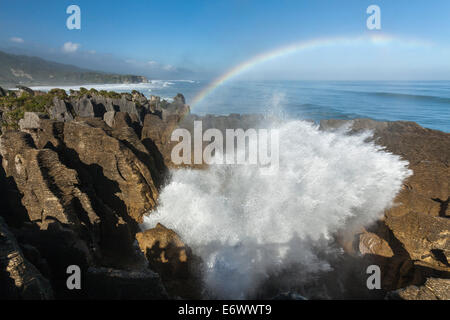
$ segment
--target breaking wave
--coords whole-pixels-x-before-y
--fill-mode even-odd
[[[289,121],[277,126],[279,130],[279,170],[273,175],[263,175],[259,169],[253,166],[237,165],[214,165],[205,170],[179,169],[172,172],[171,180],[161,191],[158,209],[145,218],[143,229],[151,228],[158,222],[176,231],[182,238],[204,262],[204,284],[208,294],[218,298],[245,298],[251,296],[270,274],[281,271],[293,264],[297,265],[298,279],[330,270],[331,266],[314,248],[319,244],[326,243],[324,252],[334,233],[347,225],[351,221],[366,225],[381,217],[384,210],[392,205],[394,198],[401,188],[403,180],[411,174],[405,161],[367,140],[372,133],[368,132],[357,135],[346,135],[344,129],[332,132],[323,132],[313,123],[298,120]]]
[[[104,84],[92,84],[72,85],[50,86],[37,86],[29,87],[33,90],[37,90],[48,91],[56,87],[66,90],[68,93],[71,89],[74,90],[78,90],[82,87],[89,89],[103,90],[121,92],[130,92],[133,90],[137,90],[148,96],[155,94],[159,95],[163,99],[168,101],[172,101],[172,97],[169,97],[171,93],[166,90],[172,91],[172,96],[176,94],[177,88],[176,83],[186,83],[195,84],[196,82],[192,80],[150,80],[147,82],[140,83],[136,83]],[[163,96],[169,93],[169,96]]]

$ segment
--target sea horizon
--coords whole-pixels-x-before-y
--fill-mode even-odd
[[[224,115],[232,113],[246,114],[251,113],[275,113],[289,118],[319,121],[323,119],[345,119],[368,118],[381,121],[414,121],[426,128],[450,132],[450,80],[269,80],[234,80],[215,88],[205,97],[191,106],[191,112],[198,114],[217,114]],[[212,81],[186,79],[178,80],[153,80],[145,83],[125,84],[96,84],[31,86],[32,89],[47,91],[53,88],[61,88],[68,91],[82,88],[123,92],[139,91],[148,97],[153,94],[169,101],[179,92],[185,96],[187,105],[191,103],[196,97]]]

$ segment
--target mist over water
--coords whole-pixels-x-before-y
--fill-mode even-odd
[[[401,188],[403,180],[411,174],[406,162],[370,142],[365,142],[371,133],[348,136],[344,130],[332,132],[319,131],[316,124],[300,120],[289,120],[275,126],[279,129],[279,168],[274,175],[265,175],[254,165],[213,165],[204,170],[179,169],[172,172],[171,181],[161,190],[158,208],[144,219],[143,229],[151,228],[158,222],[176,231],[195,254],[201,257],[205,264],[204,277],[205,289],[210,297],[239,299],[251,296],[270,275],[295,265],[295,283],[332,269],[323,253],[340,254],[331,243],[333,233],[346,226],[349,221],[367,224],[381,217],[384,210],[392,205],[394,197]]]

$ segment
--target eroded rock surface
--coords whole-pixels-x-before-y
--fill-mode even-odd
[[[391,299],[416,300],[450,300],[450,279],[428,278],[424,285],[420,286],[414,286],[414,285],[389,293],[388,298]]]
[[[3,299],[31,299],[36,300],[53,298],[53,291],[48,280],[38,271],[38,269],[25,258],[13,234],[9,231],[7,226],[2,217],[0,217],[0,297]]]
[[[151,264],[153,264],[154,269],[167,275],[178,277],[186,277],[187,275],[189,249],[180,238],[173,230],[169,229],[158,223],[156,227],[137,234],[136,233],[136,238],[142,251],[148,257]]]
[[[83,277],[90,274],[87,268],[100,268],[106,265],[114,270],[114,276],[103,274],[99,280],[109,276],[111,289],[117,292],[106,297],[119,296],[121,285],[134,287],[136,294],[142,293],[141,298],[160,298],[167,297],[158,277],[148,269],[145,257],[134,245],[136,233],[143,214],[155,207],[158,193],[162,178],[155,165],[153,157],[127,122],[112,129],[99,118],[79,118],[65,122],[47,119],[30,112],[22,131],[9,131],[0,136],[0,153],[2,157],[2,188],[7,179],[13,182],[9,187],[17,189],[16,195],[25,212],[21,215],[2,212],[15,226],[14,232],[18,240],[26,249],[25,254],[35,262],[38,269],[47,275],[57,298],[78,298],[101,297],[99,291],[68,291],[66,285],[66,268],[70,265],[78,265],[83,271]],[[143,285],[153,285],[153,289],[144,289]]]
[[[73,153],[76,160],[72,162],[75,167],[79,165],[89,172],[93,181],[103,181],[96,190],[103,200],[123,216],[127,214],[137,222],[141,224],[143,214],[155,207],[158,194],[153,178],[158,179],[156,170],[152,168],[152,158],[143,147],[131,128],[124,128],[125,132],[112,130],[100,119],[81,119],[76,121],[68,122],[64,124],[64,143],[66,150]],[[120,208],[119,202],[123,203],[124,207]],[[139,158],[139,151],[144,155]],[[113,201],[115,196],[117,201]]]
[[[385,218],[369,228],[369,233],[365,233],[360,236],[358,245],[362,254],[366,255],[368,259],[378,262],[385,274],[385,289],[391,289],[400,288],[412,284],[419,286],[429,277],[439,277],[450,278],[450,218],[448,204],[450,197],[450,134],[434,130],[424,128],[412,122],[382,122],[366,119],[354,120],[322,120],[319,127],[323,130],[336,130],[345,126],[350,134],[357,134],[362,131],[372,130],[374,142],[385,147],[387,151],[396,154],[409,161],[409,168],[413,171],[413,175],[404,182],[403,188],[396,198],[394,206],[385,212]],[[428,291],[419,291],[411,287],[404,296],[413,297],[412,291],[416,292],[418,296],[424,296]]]
[[[202,298],[202,284],[201,275],[202,263],[198,257],[193,254],[191,250],[173,230],[169,229],[158,223],[154,228],[146,230],[135,235],[140,248],[147,258],[150,268],[159,273],[168,292],[175,297],[181,297],[189,299],[198,299]]]

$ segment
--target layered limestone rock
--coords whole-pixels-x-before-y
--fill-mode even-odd
[[[180,238],[173,230],[169,229],[158,223],[156,227],[136,234],[136,238],[142,251],[148,258],[153,268],[159,272],[168,275],[176,277],[186,277],[187,273],[187,267],[189,250]]]
[[[59,272],[59,277],[63,277],[65,269],[70,264],[85,266],[101,261],[109,261],[118,264],[128,256],[127,252],[132,252],[133,234],[122,218],[101,203],[92,192],[84,188],[76,171],[67,167],[61,162],[57,153],[50,149],[36,149],[30,135],[22,132],[9,132],[0,138],[0,152],[3,158],[3,166],[7,177],[13,177],[18,190],[22,194],[21,203],[26,208],[28,216],[18,233],[25,242],[38,248],[50,265]]]
[[[359,235],[359,252],[364,255],[365,254],[374,254],[389,258],[393,256],[394,254],[387,241],[381,238],[375,234],[370,232],[366,232]]]
[[[346,128],[350,134],[357,134],[362,131],[370,129],[373,133],[373,141],[382,146],[388,151],[401,156],[409,162],[409,168],[413,171],[413,175],[404,182],[403,188],[396,198],[394,206],[385,212],[385,216],[383,220],[368,228],[368,231],[359,236],[356,245],[360,248],[360,252],[368,259],[377,263],[381,266],[385,275],[384,284],[386,289],[395,289],[411,284],[419,285],[425,281],[427,277],[450,277],[450,218],[448,206],[450,194],[450,134],[434,130],[424,128],[412,122],[382,122],[366,119],[354,120],[322,120],[319,127],[323,130],[334,130]]]
[[[66,267],[73,264],[80,266],[83,270],[100,265],[108,265],[114,268],[125,268],[145,273],[145,259],[133,245],[135,232],[143,214],[154,207],[158,192],[154,180],[159,178],[152,158],[132,128],[126,127],[111,129],[102,120],[89,118],[64,123],[53,120],[39,118],[39,123],[26,128],[32,135],[26,132],[11,131],[2,135],[0,139],[0,151],[6,178],[12,179],[21,195],[21,204],[26,208],[26,216],[20,223],[16,233],[23,243],[37,249],[50,270],[52,285],[59,297],[83,296],[87,293],[69,292],[65,286]],[[124,281],[119,276],[116,286]]]
[[[418,260],[439,268],[443,268],[450,271],[450,265],[448,261],[450,260],[450,219],[446,218],[431,216],[425,213],[410,212],[399,217],[392,217],[388,216],[387,220],[387,224],[393,231],[396,237],[403,245],[412,260]]]
[[[153,163],[152,159],[131,128],[127,127],[114,131],[101,120],[89,118],[65,123],[64,128],[64,144],[66,149],[74,153],[75,158],[72,162],[74,166],[81,165],[91,175],[93,182],[100,180],[101,184],[95,189],[104,202],[123,216],[127,214],[137,222],[141,223],[144,214],[155,207],[158,195],[158,191],[153,178],[158,179],[156,170],[152,170]]]
[[[81,118],[102,118],[108,126],[114,129],[125,127],[131,127],[140,138],[148,150],[157,158],[159,163],[158,170],[162,173],[166,166],[172,166],[170,158],[172,148],[177,142],[170,142],[170,137],[173,131],[190,111],[189,107],[185,102],[185,97],[181,94],[177,94],[171,103],[154,96],[149,100],[142,94],[136,91],[131,94],[124,93],[107,96],[103,94],[88,91],[90,92],[86,94],[74,94],[66,98],[54,97],[52,105],[49,109],[49,114],[51,119],[60,121],[69,122],[73,121],[77,116]]]
[[[51,118],[60,121],[71,121],[75,118],[72,116],[76,113],[75,112],[70,104],[63,100],[56,97],[55,96],[53,100],[53,104],[49,109],[49,114]]]
[[[94,90],[83,94],[77,91],[69,96],[64,98],[60,96],[53,98],[52,105],[49,107],[48,112],[51,118],[60,121],[72,121],[76,116],[83,117],[95,117],[104,118],[106,113],[111,112],[120,112],[127,113],[132,120],[137,122],[142,125],[147,114],[154,114],[163,119],[173,114],[183,115],[189,112],[189,106],[185,104],[185,100],[183,95],[179,94],[174,98],[172,103],[162,100],[153,98],[149,100],[141,93],[134,90],[132,94],[126,93],[119,94],[117,93],[100,93]]]
[[[103,119],[107,125],[114,129],[118,129],[126,127],[132,128],[139,137],[141,134],[142,128],[136,115],[131,116],[125,112],[107,111],[104,115]]]
[[[106,125],[102,120],[93,118],[79,118],[75,121],[63,123],[58,121],[45,119],[34,113],[26,113],[26,126],[22,129],[32,136],[27,138],[23,133],[15,136],[11,134],[12,140],[16,139],[20,140],[15,149],[24,148],[22,153],[27,153],[26,150],[36,149],[35,145],[40,151],[31,152],[50,155],[54,158],[60,157],[73,169],[82,171],[82,178],[87,178],[98,192],[100,196],[104,195],[104,202],[124,216],[129,215],[138,222],[142,222],[142,215],[155,206],[158,193],[157,188],[161,184],[164,165],[161,161],[157,161],[140,140],[132,126],[133,122],[127,113],[118,112],[115,117],[116,121],[112,128]],[[117,197],[123,205],[109,201],[111,194]],[[14,142],[7,144],[8,136],[5,136],[6,147],[14,148]],[[4,154],[9,156],[12,149],[7,149]],[[55,150],[58,154],[54,154],[46,148]],[[19,155],[15,161],[19,161],[23,156]]]
[[[19,127],[21,131],[22,131],[39,128],[41,123],[42,118],[43,119],[48,119],[48,118],[45,114],[33,112],[25,112],[24,114],[24,118],[19,121]]]
[[[2,157],[1,183],[2,199],[11,195],[0,212],[14,227],[14,233],[24,250],[13,257],[2,251],[1,258],[8,263],[18,290],[8,292],[9,296],[32,298],[31,289],[37,287],[27,274],[20,274],[20,270],[36,271],[36,280],[41,271],[49,280],[57,298],[137,298],[160,299],[168,297],[158,275],[148,269],[145,256],[135,245],[135,234],[144,214],[155,208],[158,195],[158,189],[162,184],[166,165],[145,146],[140,137],[144,115],[155,111],[161,117],[163,112],[157,108],[171,106],[162,100],[149,102],[143,95],[138,93],[117,95],[110,97],[77,94],[69,97],[62,92],[53,91],[54,97],[47,115],[28,111],[20,122],[19,131],[8,131],[0,137],[0,153]],[[69,265],[78,265],[82,271],[83,286],[90,286],[80,291],[67,289],[66,284],[67,275],[66,270]],[[38,288],[43,298],[51,297],[43,288]],[[9,213],[5,208],[13,208],[13,212]]]
[[[141,135],[141,140],[148,150],[155,155],[161,165],[157,168],[164,173],[165,167],[173,168],[174,167],[179,167],[171,161],[171,154],[173,147],[179,142],[170,140],[174,130],[179,127],[183,120],[190,113],[190,107],[185,104],[184,97],[180,94],[178,94],[172,103],[160,108],[161,112],[156,112],[151,114],[147,114],[144,119]],[[158,106],[159,106],[161,102],[157,99],[154,99],[150,102]]]
[[[13,234],[8,229],[2,217],[0,217],[0,297],[3,299],[31,299],[36,300],[53,298],[53,291],[48,280],[38,271],[38,269],[25,258]]]
[[[172,133],[178,126],[180,119],[178,115],[165,116],[165,120],[156,115],[150,114],[145,116],[141,137],[143,143],[153,154],[158,155],[159,160],[163,162],[166,167],[177,167],[171,160],[171,154],[173,147],[178,143],[175,141],[171,141],[171,137]]]
[[[150,268],[155,271],[160,275],[167,290],[172,296],[181,297],[189,299],[198,299],[202,297],[201,278],[201,262],[199,258],[192,254],[191,250],[173,230],[169,229],[158,223],[155,227],[136,234],[136,238],[140,248],[147,258]]]
[[[90,224],[95,224],[99,218],[95,213],[88,197],[78,187],[80,183],[76,171],[68,168],[61,163],[56,152],[49,149],[36,149],[33,141],[30,135],[22,132],[9,132],[0,138],[0,152],[3,158],[3,166],[7,176],[13,176],[18,188],[23,195],[22,202],[27,209],[31,221],[41,224],[46,224],[48,220],[56,220],[64,224],[82,225],[77,211],[81,209],[86,213],[86,217]],[[77,203],[81,207],[76,207]]]
[[[423,286],[414,286],[414,285],[389,293],[388,299],[417,300],[450,300],[450,279],[428,278]]]

